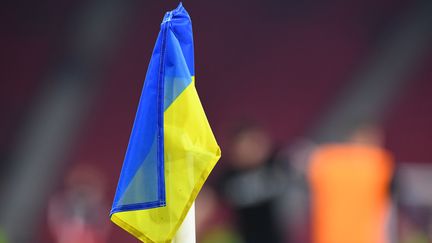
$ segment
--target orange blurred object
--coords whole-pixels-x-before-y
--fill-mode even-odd
[[[312,211],[313,243],[387,243],[386,226],[390,203],[390,185],[394,168],[393,159],[389,152],[377,146],[351,143],[320,146],[313,154],[309,170],[309,177],[312,194]]]

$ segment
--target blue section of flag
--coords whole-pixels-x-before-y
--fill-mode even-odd
[[[163,93],[158,90],[163,90],[161,76],[163,69],[161,66],[163,59],[162,46],[165,45],[163,36],[165,32],[161,30],[155,45],[146,76],[134,123],[124,161],[111,213],[131,208],[144,208],[165,205],[165,193],[163,169]]]
[[[144,209],[165,206],[166,202],[164,174],[164,152],[163,113],[186,87],[191,83],[194,72],[193,39],[190,18],[184,7],[180,4],[176,9],[167,13],[161,25],[161,30],[158,36],[149,65],[129,142],[111,212],[112,213],[128,210]]]
[[[190,16],[189,15],[184,7],[180,3],[178,7],[172,11],[166,13],[162,25],[168,22],[170,30],[174,33],[178,43],[181,43],[181,47],[180,45],[182,56],[185,58],[188,69],[190,72],[191,76],[195,76],[194,67],[194,53],[193,36]],[[174,56],[178,56],[176,53],[170,53]]]

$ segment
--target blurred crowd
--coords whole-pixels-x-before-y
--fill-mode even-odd
[[[405,203],[403,191],[398,179],[398,165],[390,152],[384,148],[384,133],[378,125],[370,123],[363,123],[356,126],[344,142],[315,144],[303,138],[287,147],[275,142],[265,128],[254,122],[248,121],[240,123],[232,129],[227,150],[199,195],[196,204],[197,243],[262,243],[266,242],[281,243],[285,242],[306,243],[388,243],[392,242],[411,243],[426,243],[432,241],[432,204]],[[110,201],[110,197],[106,193],[104,175],[96,168],[86,165],[79,165],[72,168],[66,177],[62,189],[50,199],[47,211],[49,231],[55,241],[61,243],[75,242],[88,243],[100,243],[109,242],[110,226],[106,219]],[[0,242],[6,242],[0,236]]]
[[[399,177],[398,166],[391,152],[384,148],[385,140],[384,132],[379,125],[372,123],[359,123],[344,141],[321,144],[314,144],[304,139],[287,147],[275,144],[264,128],[256,124],[244,123],[232,133],[229,145],[221,164],[221,171],[212,182],[207,184],[197,201],[198,229],[198,242],[241,242],[248,243],[271,242],[356,243],[387,243],[392,242],[411,243],[432,242],[430,211],[432,204],[422,206],[414,204],[406,205]]]

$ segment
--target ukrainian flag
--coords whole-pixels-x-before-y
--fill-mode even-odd
[[[124,162],[110,215],[112,221],[116,224],[144,242],[170,242],[173,238],[209,174],[220,157],[221,153],[208,122],[195,88],[194,75],[194,56],[192,27],[190,17],[181,4],[174,10],[166,13],[162,22],[160,31],[153,52],[148,69]]]

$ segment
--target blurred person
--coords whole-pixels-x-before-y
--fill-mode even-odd
[[[105,198],[105,180],[102,173],[96,168],[86,165],[80,165],[72,169],[73,170],[66,176],[65,183],[65,190],[61,193],[53,197],[50,201],[48,209],[48,222],[50,230],[54,238],[56,243],[103,243],[107,242],[109,223],[107,216],[109,211],[109,207]]]
[[[238,223],[238,227],[245,243],[265,243],[270,242],[274,243],[283,242],[284,234],[275,211],[277,202],[281,195],[284,187],[284,179],[286,174],[284,171],[284,163],[277,159],[277,151],[269,135],[264,129],[257,125],[252,123],[243,123],[233,133],[230,149],[230,160],[228,164],[229,168],[222,178],[220,185],[220,191],[225,199],[233,209]]]
[[[389,242],[386,230],[390,207],[390,191],[394,167],[393,159],[390,153],[382,148],[383,136],[381,129],[373,124],[365,124],[357,127],[346,143],[332,144],[326,144],[318,147],[312,154],[308,172],[311,190],[312,238],[313,243],[385,243]]]

